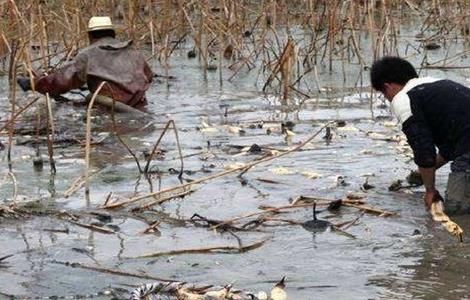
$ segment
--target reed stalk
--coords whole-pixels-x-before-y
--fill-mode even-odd
[[[56,174],[56,167],[53,152],[53,148],[55,129],[53,116],[51,102],[50,98],[48,93],[46,93],[45,100],[46,98],[47,114],[47,127],[46,125],[47,131],[47,143],[49,158],[50,165],[52,174]]]
[[[9,1],[0,1],[0,73],[8,73],[10,84],[9,98],[12,103],[9,119],[2,127],[9,128],[9,144],[8,157],[11,162],[11,144],[14,134],[12,125],[27,108],[37,103],[33,101],[22,108],[17,108],[15,86],[17,73],[34,75],[35,71],[49,72],[61,66],[74,56],[81,47],[87,44],[86,29],[88,17],[96,14],[112,16],[117,26],[118,37],[133,39],[142,49],[147,44],[151,53],[151,58],[158,58],[168,79],[173,62],[172,58],[186,49],[196,49],[201,70],[206,75],[208,65],[217,58],[219,85],[252,72],[256,79],[253,85],[262,87],[265,93],[276,96],[283,104],[303,103],[305,99],[319,97],[322,93],[322,76],[325,71],[342,76],[344,90],[349,83],[360,88],[369,83],[364,78],[364,69],[382,55],[403,55],[424,57],[422,67],[453,67],[452,62],[467,54],[470,38],[470,26],[467,21],[470,4],[469,0],[375,1],[276,0],[248,1],[225,0],[219,1],[168,0],[58,1]],[[399,41],[403,38],[400,29],[411,24],[415,20],[422,25],[420,29],[423,39],[421,46],[407,47],[405,51]],[[430,62],[422,46],[431,41],[437,41],[446,48],[446,56],[441,65],[436,62]],[[345,78],[347,74],[357,66],[357,77]],[[450,53],[451,47],[461,47],[454,57]],[[410,40],[409,44],[416,44],[413,36]],[[223,55],[230,46],[230,55]],[[224,63],[223,57],[228,59],[229,63]]]
[[[109,204],[103,207],[108,209],[117,208],[140,201],[140,200],[161,195],[167,193],[182,189],[184,190],[196,184],[202,183],[218,178],[234,173],[239,172],[245,172],[255,166],[284,156],[296,151],[302,148],[309,143],[325,128],[331,125],[334,122],[329,122],[321,127],[321,128],[308,138],[293,148],[278,154],[260,159],[232,169],[223,171],[215,174],[186,183],[177,186],[171,187],[155,192],[134,197],[121,202]]]
[[[94,103],[97,96],[103,87],[106,83],[106,81],[103,81],[98,87],[94,93],[88,105],[87,112],[86,127],[86,131],[85,154],[85,176],[84,174],[85,180],[85,192],[88,196],[90,192],[89,185],[89,173],[90,157],[91,145],[90,147],[91,139],[91,118],[92,118],[91,114]]]

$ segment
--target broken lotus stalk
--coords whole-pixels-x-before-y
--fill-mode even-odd
[[[289,150],[276,155],[270,156],[263,159],[257,160],[251,162],[230,170],[223,171],[219,173],[195,180],[191,182],[171,187],[155,192],[149,193],[139,196],[134,197],[120,202],[108,204],[102,207],[108,209],[119,208],[126,205],[131,204],[150,197],[155,197],[161,194],[166,193],[183,188],[185,188],[217,178],[221,177],[240,171],[245,172],[255,166],[259,164],[267,162],[286,155],[299,150],[310,142],[325,128],[329,126],[335,122],[331,121],[322,126],[319,130],[295,147]]]
[[[87,109],[86,134],[85,157],[85,166],[86,164],[85,171],[85,190],[86,194],[89,194],[89,170],[90,156],[91,128],[91,111],[93,107],[96,98],[99,93],[103,87],[106,83],[106,81],[103,81],[98,87],[94,93],[90,101]]]
[[[461,243],[463,242],[463,236],[464,232],[462,228],[456,223],[451,220],[445,213],[444,211],[443,202],[441,201],[436,201],[431,204],[430,211],[432,217],[434,221],[439,222],[440,222],[447,231],[452,235],[458,238]]]

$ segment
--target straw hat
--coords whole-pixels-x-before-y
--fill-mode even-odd
[[[114,26],[113,25],[110,17],[108,16],[95,16],[91,18],[90,19],[88,25],[88,32],[102,30],[114,30]]]

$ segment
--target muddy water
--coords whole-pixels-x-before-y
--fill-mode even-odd
[[[220,87],[218,72],[203,75],[197,63],[183,57],[174,59],[170,72],[177,80],[154,84],[149,92],[151,118],[147,120],[134,120],[120,116],[121,126],[141,127],[152,121],[151,127],[122,136],[143,162],[142,152],[151,148],[168,119],[174,119],[178,127],[186,172],[182,180],[195,179],[222,171],[226,166],[255,159],[259,156],[240,154],[233,145],[246,146],[255,144],[282,149],[290,146],[281,132],[279,122],[289,120],[296,123],[291,143],[295,145],[310,136],[329,120],[344,120],[347,126],[333,129],[333,138],[328,144],[321,133],[306,149],[255,167],[240,178],[230,175],[196,186],[194,192],[183,199],[172,200],[137,217],[124,210],[107,212],[113,217],[104,226],[119,232],[111,235],[94,232],[53,217],[37,216],[19,220],[2,219],[0,231],[0,255],[15,254],[0,265],[0,292],[4,295],[15,295],[19,297],[88,295],[115,288],[126,289],[148,280],[105,274],[53,263],[57,261],[79,262],[90,265],[147,273],[159,277],[196,283],[224,284],[232,282],[238,287],[250,291],[269,290],[274,282],[286,275],[288,293],[291,299],[452,299],[463,298],[469,295],[470,248],[467,243],[458,248],[455,240],[429,220],[421,202],[422,189],[416,188],[402,192],[389,192],[388,187],[395,179],[403,179],[414,166],[408,155],[402,153],[397,143],[374,139],[365,132],[374,132],[389,136],[399,134],[398,128],[391,126],[388,109],[381,106],[382,101],[369,102],[368,89],[326,89],[317,97],[306,102],[301,108],[281,106],[278,100],[259,93],[254,74],[242,74]],[[161,143],[166,155],[151,164],[161,175],[152,175],[150,182],[140,177],[135,162],[112,135],[93,148],[91,165],[98,173],[93,177],[88,198],[82,189],[67,199],[60,196],[84,170],[84,149],[76,145],[55,148],[57,175],[49,175],[46,147],[42,144],[40,151],[45,160],[43,172],[34,171],[32,165],[36,149],[27,145],[13,145],[13,170],[18,186],[18,201],[37,201],[36,206],[85,214],[104,202],[109,192],[125,197],[179,184],[178,177],[167,170],[180,168],[174,135],[170,134]],[[262,227],[262,231],[236,233],[244,244],[268,239],[262,247],[242,254],[189,254],[148,258],[134,257],[154,252],[222,245],[238,245],[234,236],[183,224],[177,220],[189,219],[194,213],[210,218],[223,220],[256,211],[260,205],[281,206],[301,194],[335,199],[344,197],[348,192],[358,192],[366,179],[376,187],[365,192],[368,203],[400,214],[389,219],[365,214],[357,224],[347,230],[355,239],[329,231],[312,233],[299,226]],[[64,127],[83,138],[83,109],[57,103],[56,116],[79,114],[75,122]],[[352,208],[342,208],[339,213],[321,212],[318,217],[337,223],[356,218],[360,213]],[[2,179],[8,170],[5,152],[2,151],[0,200],[12,198],[13,186],[8,178]],[[280,217],[303,222],[312,218],[311,209],[298,209]],[[322,86],[342,87],[342,80],[321,70]],[[7,105],[6,78],[0,78],[2,120],[6,117]],[[158,234],[141,234],[148,227],[142,218],[152,221],[161,221]],[[454,78],[465,83],[466,74],[462,72],[443,73],[436,71],[430,75]],[[438,186],[444,191],[448,167],[438,173]],[[466,232],[470,231],[470,222],[466,216],[456,219]],[[245,134],[233,133],[226,125],[243,127]],[[316,172],[320,177],[310,180],[303,172]],[[336,176],[342,176],[346,184],[338,184]],[[352,69],[347,72],[357,77],[357,70]],[[88,222],[99,222],[88,214]],[[249,125],[264,123],[261,128]]]

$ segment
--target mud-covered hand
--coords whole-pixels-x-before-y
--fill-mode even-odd
[[[32,89],[31,85],[31,81],[30,77],[20,76],[17,79],[17,83],[21,88],[24,91],[28,91]]]
[[[444,201],[438,190],[434,190],[432,191],[426,191],[423,198],[424,201],[427,209],[429,210],[431,208],[431,204],[434,202]]]

